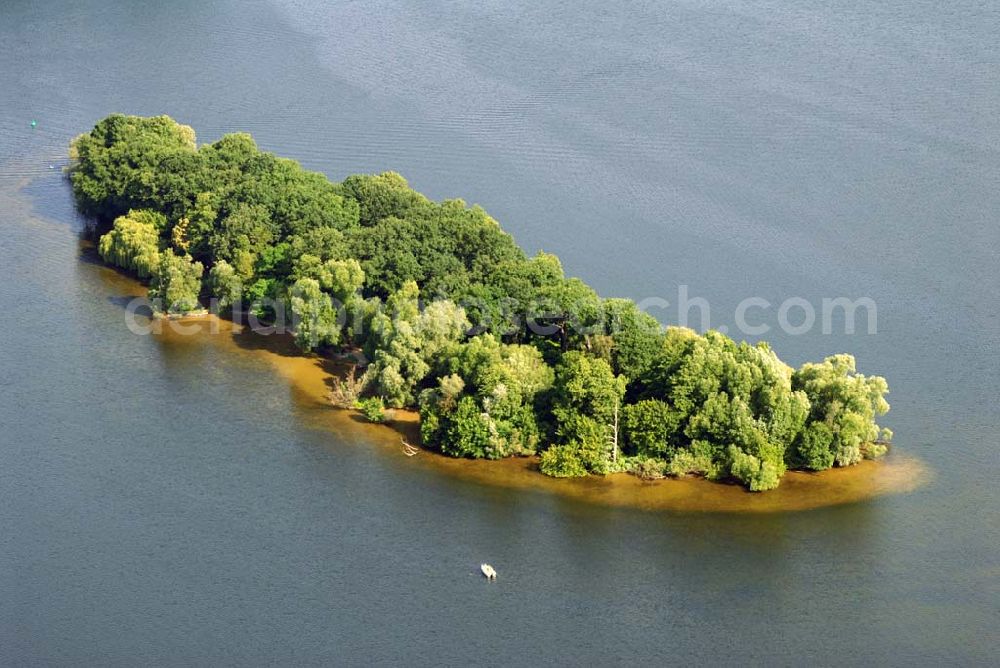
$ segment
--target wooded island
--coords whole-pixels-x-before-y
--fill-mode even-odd
[[[602,298],[578,278],[566,278],[556,255],[542,253],[529,257],[485,210],[457,199],[434,202],[411,189],[400,174],[353,175],[338,184],[291,161],[260,150],[250,136],[239,132],[198,147],[193,130],[165,116],[147,118],[114,114],[72,142],[70,176],[79,210],[94,219],[102,259],[150,282],[150,299],[167,313],[189,313],[210,300],[226,309],[248,309],[264,319],[291,317],[297,344],[305,351],[361,350],[369,363],[361,375],[342,380],[335,391],[341,404],[357,406],[373,422],[382,419],[384,407],[419,409],[424,445],[455,457],[493,458],[539,454],[542,473],[562,477],[629,471],[648,478],[697,474],[715,480],[735,479],[755,492],[775,488],[788,468],[821,470],[883,455],[892,434],[874,421],[888,410],[886,380],[857,374],[853,356],[841,354],[794,369],[783,363],[766,343],[738,343],[718,332],[664,326],[627,299]]]

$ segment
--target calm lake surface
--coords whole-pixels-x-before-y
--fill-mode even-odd
[[[667,662],[941,665],[996,664],[1000,636],[1000,417],[1000,281],[997,270],[1000,248],[1000,11],[995,2],[971,0],[647,2],[326,3],[312,0],[131,2],[0,2],[0,446],[0,664],[540,664],[586,665]],[[432,198],[459,196],[483,204],[526,249],[557,252],[568,270],[607,295],[677,300],[679,284],[711,303],[711,325],[733,327],[736,303],[755,295],[775,304],[752,318],[773,326],[765,336],[790,364],[853,351],[863,372],[887,376],[897,445],[935,471],[933,481],[913,493],[807,512],[758,515],[651,513],[601,507],[540,492],[516,491],[441,475],[366,441],[361,428],[333,435],[287,383],[247,354],[129,333],[121,309],[129,284],[83,255],[69,189],[60,173],[69,139],[113,111],[173,115],[209,141],[228,131],[250,130],[261,145],[339,179],[350,173],[396,169]],[[777,329],[776,306],[788,298],[842,297],[872,297],[878,308],[877,334],[814,331],[793,337]],[[481,560],[495,564],[501,579],[489,584],[474,572]]]

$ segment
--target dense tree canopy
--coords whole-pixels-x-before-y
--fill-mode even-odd
[[[73,141],[70,176],[79,209],[94,218],[103,260],[150,281],[150,295],[161,310],[185,314],[213,297],[220,306],[276,318],[283,312],[291,314],[296,341],[305,350],[346,347],[363,350],[370,363],[355,388],[366,416],[375,422],[385,419],[384,407],[419,407],[424,444],[453,456],[494,458],[539,453],[541,471],[558,477],[631,470],[646,477],[692,474],[737,480],[753,491],[774,488],[788,467],[819,470],[881,455],[891,434],[874,421],[888,410],[886,380],[857,374],[853,357],[840,354],[795,370],[782,363],[766,344],[738,343],[720,333],[663,327],[629,299],[603,299],[580,279],[565,276],[557,256],[543,252],[529,258],[484,210],[457,199],[434,202],[412,189],[398,173],[348,176],[341,184],[260,149],[248,134],[236,133],[198,147],[193,130],[162,115],[151,119],[113,114]]]
[[[541,430],[538,420],[536,407],[539,396],[551,388],[554,378],[553,370],[545,363],[539,351],[532,346],[500,343],[492,334],[482,334],[462,343],[454,343],[441,349],[436,370],[437,386],[423,391],[420,403],[423,438],[428,443],[440,443],[444,452],[458,456],[498,458],[516,454],[532,454],[538,449]],[[485,440],[473,436],[481,432],[485,434]],[[455,441],[448,435],[461,437]]]

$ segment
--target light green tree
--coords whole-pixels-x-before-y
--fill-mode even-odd
[[[159,264],[161,247],[160,232],[166,224],[165,218],[160,214],[150,211],[134,210],[115,219],[112,229],[101,237],[98,246],[99,255],[107,262],[134,273],[140,278],[148,278],[153,274]]]
[[[476,336],[467,342],[443,347],[438,363],[439,387],[422,393],[420,405],[425,441],[444,451],[457,451],[450,440],[462,431],[452,431],[452,424],[458,417],[455,413],[459,399],[470,399],[477,409],[479,417],[475,423],[467,422],[464,427],[477,425],[481,422],[486,425],[488,439],[467,441],[480,444],[482,448],[474,451],[463,445],[462,456],[497,458],[534,453],[538,445],[540,434],[535,408],[536,398],[552,386],[554,371],[544,362],[538,350],[530,346],[501,344],[491,334]]]
[[[370,226],[388,217],[403,218],[414,209],[430,203],[426,197],[410,188],[405,178],[396,172],[384,172],[377,175],[354,175],[347,178],[342,185],[344,192],[358,202],[360,206],[359,220],[362,225]]]
[[[323,292],[318,281],[311,278],[300,278],[290,289],[291,306],[295,324],[295,342],[301,349],[309,351],[321,346],[336,344],[339,340],[341,327],[330,297],[327,293]]]
[[[373,351],[374,360],[366,374],[375,392],[384,397],[388,405],[396,408],[415,404],[418,386],[428,374],[435,355],[449,344],[458,341],[466,332],[470,326],[462,308],[446,300],[431,303],[422,313],[419,308],[418,297],[419,292],[415,283],[408,282],[388,299],[385,310],[372,319],[369,349]]]
[[[866,456],[877,456],[885,452],[884,445],[875,441],[891,438],[891,432],[881,429],[875,420],[890,409],[885,397],[889,388],[884,378],[877,376],[867,377],[856,372],[856,363],[853,355],[841,354],[826,358],[822,363],[806,363],[795,373],[792,379],[795,388],[804,392],[810,402],[809,427],[796,442],[791,459],[795,464],[818,470],[834,465],[844,466],[856,463]]]
[[[210,293],[218,299],[220,308],[230,308],[237,304],[241,301],[243,290],[243,284],[233,267],[224,260],[220,260],[209,270],[208,285]]]
[[[204,266],[199,262],[195,262],[188,256],[178,256],[171,250],[166,250],[161,256],[150,286],[149,296],[157,309],[169,313],[184,314],[201,308],[198,300]]]

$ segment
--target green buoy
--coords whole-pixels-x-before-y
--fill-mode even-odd
[[[34,128],[37,126],[37,121],[35,120],[31,120],[30,125],[33,129]]]

